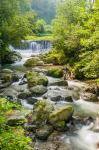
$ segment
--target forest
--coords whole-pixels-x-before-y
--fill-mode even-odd
[[[3,150],[99,150],[99,0],[0,0],[0,149]]]

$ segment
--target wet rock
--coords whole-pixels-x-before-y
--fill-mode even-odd
[[[19,85],[22,85],[27,84],[27,80],[28,79],[24,78],[20,81]]]
[[[63,72],[62,68],[58,67],[53,67],[48,70],[48,74],[47,75],[52,77],[59,78],[63,77]]]
[[[96,118],[95,123],[93,125],[92,130],[95,132],[99,132],[99,118]]]
[[[48,70],[43,68],[37,67],[31,69],[35,72],[42,73],[46,75],[48,71],[46,71]]]
[[[35,132],[37,128],[36,125],[26,123],[25,122],[24,127],[25,130]]]
[[[98,100],[97,95],[95,94],[85,92],[81,94],[81,99],[86,100],[84,101],[97,102]]]
[[[63,132],[62,131],[68,130],[67,129],[65,121],[57,121],[54,125],[53,123],[53,128],[54,126],[55,130]]]
[[[49,122],[53,125],[58,122],[61,121],[66,121],[66,122],[70,120],[72,116],[74,111],[73,107],[68,105],[68,106],[61,107],[61,108],[52,112],[49,117]]]
[[[3,96],[11,101],[17,101],[18,92],[16,91],[12,88],[8,88],[4,89],[4,91],[2,93]]]
[[[4,69],[3,68],[2,73],[11,74],[14,72],[10,69]]]
[[[16,82],[19,81],[20,77],[18,74],[14,73],[13,75],[12,73],[12,82]]]
[[[49,125],[44,125],[44,126],[36,130],[36,137],[41,140],[46,140],[51,133],[52,133],[53,129],[53,127]]]
[[[29,67],[40,66],[44,65],[43,61],[42,61],[37,57],[33,57],[35,58],[31,58],[26,61],[24,65],[24,66]]]
[[[69,96],[65,98],[65,101],[68,102],[73,102],[73,100],[71,96]]]
[[[2,80],[0,80],[0,89],[6,88],[11,85],[11,82],[2,83]]]
[[[47,92],[47,88],[45,86],[41,85],[36,85],[38,86],[35,86],[31,88],[30,89],[31,93],[36,96],[42,95]]]
[[[33,105],[39,100],[35,97],[28,97],[27,100],[28,103],[32,105]]]
[[[69,101],[73,101],[72,98],[74,96],[74,92],[70,90],[66,89],[56,90],[58,89],[54,90],[56,89],[51,90],[49,89],[47,93],[45,93],[43,97],[47,99],[47,98],[53,101],[58,101],[63,100],[68,102]]]
[[[1,79],[3,83],[10,82],[12,83],[20,80],[18,79],[20,78],[18,74],[13,72],[12,70],[8,69],[3,69],[0,74],[0,79]]]
[[[61,81],[56,81],[56,82],[49,84],[52,86],[68,86],[68,82],[65,80],[59,80]]]
[[[10,115],[7,119],[7,124],[11,126],[22,125],[26,122],[25,116],[20,112],[18,111],[14,111],[13,114]]]
[[[18,98],[23,99],[27,99],[27,98],[32,96],[31,92],[29,90],[25,90],[25,91],[20,93],[18,96]]]
[[[27,72],[26,76],[27,78],[28,86],[31,87],[38,85],[42,85],[47,86],[48,82],[48,80],[46,76],[44,75],[40,75],[39,73],[35,72]]]

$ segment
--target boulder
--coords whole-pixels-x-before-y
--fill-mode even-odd
[[[32,96],[31,92],[29,90],[25,90],[25,91],[20,93],[18,96],[18,98],[23,99],[27,99],[27,98]]]
[[[38,100],[36,97],[29,97],[25,100],[27,100],[28,104],[34,105]]]
[[[53,105],[50,101],[46,100],[38,100],[40,101],[36,101],[38,102],[34,104],[33,111],[32,121],[33,120],[32,122],[38,124],[40,124],[41,126],[41,124],[46,122],[48,120],[49,116],[49,115],[54,109]]]
[[[63,69],[59,67],[53,67],[49,69],[47,75],[52,77],[59,78],[63,77]]]
[[[42,62],[39,58],[35,57],[33,58],[31,58],[26,61],[24,65],[25,67],[29,67],[40,66],[44,65],[43,60]]]
[[[48,80],[46,76],[44,75],[40,75],[39,73],[35,72],[27,72],[26,76],[27,78],[28,86],[31,87],[38,85],[42,85],[47,86],[48,82]]]
[[[37,96],[42,95],[47,92],[47,87],[46,87],[42,85],[38,85],[36,86],[35,86],[31,88],[30,89],[30,90],[32,94],[32,95]]]
[[[11,85],[11,82],[2,83],[2,80],[0,80],[0,89],[6,88]]]
[[[53,101],[61,101],[61,100],[69,102],[67,101],[71,102],[70,101],[72,102],[73,101],[72,97],[74,96],[74,92],[70,90],[66,89],[60,90],[56,89],[52,89],[50,90],[49,88],[48,92],[43,95],[43,98],[47,99],[47,98]]]
[[[24,113],[23,115],[20,111],[14,111],[13,114],[10,115],[7,119],[7,124],[11,126],[23,125],[26,121],[25,117]]]
[[[52,133],[53,129],[53,127],[49,125],[45,125],[40,128],[36,130],[36,137],[41,140],[47,140],[48,136]]]
[[[98,100],[97,95],[95,94],[90,93],[86,92],[82,93],[81,94],[81,99],[86,100],[84,101],[97,102]]]
[[[4,91],[2,93],[3,96],[11,101],[17,101],[18,92],[12,88],[8,88],[4,89]]]
[[[25,130],[35,132],[36,128],[37,129],[36,125],[32,125],[32,124],[25,123],[24,126]]]
[[[57,121],[54,125],[53,123],[53,128],[54,126],[55,130],[60,131],[61,131],[61,132],[66,130],[67,129],[65,121]]]
[[[68,86],[68,82],[65,80],[59,80],[61,81],[57,81],[49,84],[52,86]]]
[[[2,73],[11,74],[14,72],[10,69],[4,69],[3,68]]]
[[[4,82],[12,82],[10,83],[14,82],[19,81],[19,79],[20,77],[15,73],[11,70],[9,69],[3,69],[0,74],[0,80],[1,78],[2,82],[6,83]]]
[[[70,120],[72,116],[74,111],[73,107],[68,105],[68,106],[61,107],[60,109],[56,110],[55,110],[50,114],[49,119],[49,123],[53,125],[58,122],[65,121],[66,122]]]

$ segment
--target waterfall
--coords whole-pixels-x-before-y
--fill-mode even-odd
[[[38,40],[34,41],[30,40],[32,41],[26,40],[22,40],[19,45],[20,46],[14,47],[10,46],[10,47],[12,50],[24,53],[30,53],[35,55],[38,54],[48,52],[50,49],[51,51],[52,45],[53,44],[49,41],[47,40]]]

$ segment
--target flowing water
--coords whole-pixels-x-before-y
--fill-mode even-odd
[[[68,135],[64,133],[63,133],[59,136],[60,142],[61,143],[63,143],[63,147],[60,149],[54,149],[57,150],[99,150],[99,132],[96,132],[92,130],[93,126],[94,126],[94,122],[93,121],[88,124],[79,126],[78,124],[77,129]],[[11,47],[14,51],[16,51],[20,53],[22,57],[22,60],[19,62],[17,62],[12,65],[15,70],[15,66],[17,66],[21,67],[26,60],[32,56],[38,55],[49,51],[51,49],[52,45],[49,41],[22,41],[22,43],[19,48],[15,48]],[[55,103],[56,107],[58,107],[68,104],[66,105],[70,104],[73,105],[75,110],[74,115],[83,119],[83,118],[92,117],[95,119],[98,117],[99,117],[99,104],[85,101],[84,100],[80,98],[81,99],[77,100],[74,99],[72,103],[63,101],[65,100],[57,101],[59,102]],[[48,91],[53,92],[55,91],[57,94],[57,92],[61,92],[63,96],[67,91],[68,90],[64,87],[54,86],[50,86],[51,83],[62,80],[64,79],[57,79],[49,77],[48,78],[49,82]],[[87,85],[85,83],[78,81],[74,80],[72,81],[68,81],[68,84],[69,88],[72,88],[74,93],[79,92]],[[39,149],[37,150],[47,150],[48,143],[47,142],[49,141],[47,141],[44,148],[44,143],[42,142],[43,143],[38,142],[39,144],[35,143],[38,144],[35,146]],[[22,100],[22,105],[27,108],[31,110],[33,106],[29,104],[26,100]],[[12,86],[12,87],[16,88],[14,87],[20,86],[18,82],[15,82]],[[51,150],[54,150],[53,145],[52,148],[48,148]],[[68,147],[70,148],[65,148],[66,145],[70,146]],[[41,99],[43,97],[38,97],[38,99]],[[53,140],[51,144],[50,142],[50,147],[53,142]],[[39,69],[41,69],[40,67]],[[72,90],[71,91],[72,93]]]

